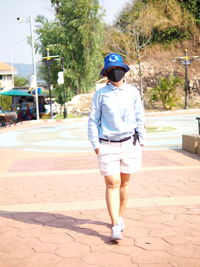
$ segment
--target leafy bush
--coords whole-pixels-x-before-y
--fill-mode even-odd
[[[7,110],[7,111],[11,110],[12,104],[12,97],[10,96],[2,96],[1,94],[0,98],[0,102],[1,100],[0,105],[2,108],[2,110]]]
[[[30,83],[29,82],[28,79],[17,75],[15,75],[14,78],[14,82],[15,86],[19,86],[17,87],[23,86],[21,87],[26,86]]]
[[[160,43],[167,44],[173,41],[184,40],[192,38],[191,33],[190,33],[184,30],[180,29],[176,27],[169,27],[164,30],[159,30],[156,28],[153,29],[152,37],[151,42],[152,43]]]
[[[153,102],[157,101],[161,101],[163,109],[171,110],[172,108],[176,106],[180,99],[179,98],[177,95],[177,91],[176,90],[178,86],[178,85],[182,84],[182,80],[179,78],[173,75],[169,75],[168,77],[162,77],[159,82],[157,87],[151,89],[149,93],[150,95],[150,101]]]

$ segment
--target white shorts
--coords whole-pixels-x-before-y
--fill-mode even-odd
[[[100,173],[105,176],[114,175],[122,173],[134,173],[138,171],[141,167],[142,159],[142,148],[138,141],[135,146],[134,144],[133,146],[133,140],[131,139],[124,142],[119,143],[117,142],[111,142],[101,141],[100,151],[98,155],[98,159],[99,163]]]

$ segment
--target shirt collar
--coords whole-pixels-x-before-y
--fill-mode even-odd
[[[126,83],[123,83],[123,85],[119,87],[114,86],[112,83],[109,83],[108,85],[111,90],[117,90],[117,89],[121,90],[125,89],[126,85]]]

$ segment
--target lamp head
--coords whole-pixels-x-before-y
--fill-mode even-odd
[[[21,17],[17,17],[17,20],[21,23],[25,22],[25,18]]]

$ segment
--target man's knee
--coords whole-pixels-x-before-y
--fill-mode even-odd
[[[109,176],[105,176],[105,181],[107,188],[115,189],[120,187],[121,183],[120,179],[117,177]]]
[[[121,185],[119,186],[124,187],[125,187],[129,185],[130,177],[132,175],[128,174],[121,173]]]

